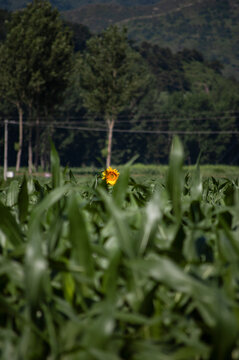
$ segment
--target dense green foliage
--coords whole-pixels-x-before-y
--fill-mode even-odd
[[[77,52],[85,50],[87,40],[89,40],[92,35],[88,27],[81,24],[76,24],[78,23],[64,21],[64,24],[71,30],[72,34],[72,40],[74,48],[74,51]]]
[[[239,343],[238,268],[239,245],[238,240],[238,180],[207,178],[202,181],[199,166],[185,176],[183,169],[183,150],[179,139],[175,138],[171,149],[169,169],[161,185],[140,185],[130,177],[130,164],[126,165],[113,189],[108,189],[98,176],[91,187],[80,187],[71,171],[61,172],[59,158],[53,145],[51,155],[52,181],[43,185],[33,178],[23,177],[21,184],[15,180],[1,184],[0,195],[0,334],[0,356],[2,360],[34,359],[89,360],[113,359],[142,360],[154,359],[171,360],[238,360]]]
[[[6,21],[9,20],[10,16],[10,13],[8,11],[0,9],[0,41],[3,41],[5,39],[7,31],[6,26]]]
[[[53,106],[61,100],[61,95],[66,86],[69,69],[70,65],[69,60],[71,56],[70,35],[68,30],[64,29],[58,11],[53,9],[47,1],[35,0],[24,11],[13,13],[10,22],[6,39],[1,48],[1,77],[7,78],[2,90],[4,96],[8,90],[10,93],[9,97],[19,97],[21,102],[27,104],[37,110],[39,117],[45,108],[49,112]],[[11,95],[15,91],[17,95]],[[22,89],[17,90],[21,85]]]
[[[22,123],[22,117],[24,111],[26,113],[26,117],[29,122],[39,122],[39,117],[51,114],[55,106],[61,102],[63,93],[67,85],[71,63],[72,56],[71,35],[67,28],[64,27],[58,11],[53,9],[48,1],[35,0],[23,11],[19,11],[12,14],[9,24],[6,39],[0,46],[0,96],[9,104],[13,104],[17,107],[19,114],[19,139],[18,147],[21,152],[23,138]],[[36,148],[37,146],[36,157],[39,158],[39,148],[40,134],[37,130]],[[30,125],[28,147],[30,150],[32,138],[32,128]],[[35,165],[38,166],[38,158]],[[29,162],[31,157],[29,153]],[[16,168],[19,169],[19,163]]]
[[[0,58],[1,65],[1,101],[0,106],[1,126],[5,118],[13,120],[9,127],[9,165],[14,165],[16,158],[16,150],[21,149],[17,128],[18,119],[15,111],[21,106],[19,120],[23,111],[23,137],[32,130],[32,146],[35,169],[40,164],[45,169],[49,158],[48,134],[52,136],[58,148],[63,164],[72,166],[89,165],[100,166],[105,163],[105,141],[109,128],[106,123],[102,104],[110,103],[115,113],[115,125],[113,130],[112,161],[115,164],[125,163],[134,156],[138,156],[138,162],[149,164],[167,164],[169,145],[175,132],[180,133],[185,149],[187,164],[193,164],[202,150],[201,163],[215,163],[238,164],[238,147],[239,83],[234,79],[228,79],[223,74],[223,64],[217,60],[209,61],[198,50],[185,48],[174,53],[170,48],[144,41],[137,44],[127,39],[126,32],[120,43],[123,46],[109,47],[115,41],[113,32],[107,30],[96,36],[91,34],[88,28],[84,26],[60,21],[59,14],[47,1],[43,1],[48,12],[53,15],[49,17],[45,26],[47,15],[42,13],[28,15],[32,5],[22,11],[11,16],[6,39],[1,42],[2,54]],[[112,81],[115,71],[110,64],[113,54],[117,54],[117,68],[126,71],[117,85]],[[28,142],[23,140],[22,151],[22,165],[26,166],[28,159]],[[87,88],[92,100],[101,100],[101,107],[89,106],[89,101],[85,101]],[[128,96],[131,91],[129,79],[133,79],[137,73],[134,89],[140,89],[134,93],[134,97]],[[35,122],[35,126],[29,130],[29,122],[32,118]],[[56,34],[56,40],[53,47],[49,45]],[[127,56],[123,55],[122,49],[126,49]],[[71,55],[71,48],[75,48],[75,53]],[[108,41],[104,43],[105,36],[109,36]],[[88,66],[81,60],[86,58]],[[115,104],[120,99],[122,105]],[[70,40],[69,31],[73,34]]]

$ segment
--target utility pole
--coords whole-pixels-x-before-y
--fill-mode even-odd
[[[4,180],[8,179],[7,178],[7,170],[8,164],[7,166],[8,158],[8,120],[4,120]]]

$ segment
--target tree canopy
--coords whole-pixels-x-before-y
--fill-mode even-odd
[[[80,58],[79,65],[79,70],[81,74],[81,78],[82,96],[84,100],[84,105],[91,111],[103,116],[107,124],[108,132],[107,168],[110,165],[111,159],[112,133],[117,116],[122,110],[126,108],[130,101],[139,94],[139,90],[142,84],[143,74],[139,72],[139,68],[136,63],[139,62],[139,58],[129,45],[127,37],[127,33],[126,29],[121,29],[116,26],[111,26],[99,36],[91,38],[87,43],[87,50],[84,55]]]
[[[58,11],[52,8],[51,4],[47,1],[43,0],[35,0],[26,7],[26,9],[13,13],[11,19],[6,39],[0,49],[0,79],[2,96],[21,107],[26,109],[29,115],[35,113],[38,119],[42,114],[48,113],[61,101],[63,93],[67,85],[72,57],[71,33],[63,24]]]

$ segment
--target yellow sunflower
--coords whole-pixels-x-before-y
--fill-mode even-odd
[[[110,167],[109,167],[104,171],[102,173],[102,177],[103,181],[105,179],[107,184],[109,184],[113,186],[116,182],[118,178],[120,173],[115,169],[113,169]]]

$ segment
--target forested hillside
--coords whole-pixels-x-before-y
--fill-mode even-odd
[[[163,0],[156,4],[140,5],[128,7],[123,6],[118,3],[102,4],[93,4],[69,11],[64,12],[64,17],[89,26],[93,32],[99,31],[113,23],[120,25],[126,25],[129,30],[129,35],[134,41],[139,42],[146,40],[164,47],[165,46],[169,47],[175,52],[185,47],[192,49],[194,48],[203,53],[207,59],[212,60],[216,59],[222,62],[225,66],[225,74],[228,76],[235,76],[239,79],[239,24],[238,20],[239,16],[239,6],[238,2],[230,0],[215,0],[191,1],[187,0],[179,1],[169,1]]]
[[[225,66],[225,74],[228,76],[235,76],[239,79],[239,3],[235,1],[215,0],[207,0],[202,2],[196,2],[191,6],[180,7],[178,11],[169,12],[162,16],[142,19],[138,19],[127,21],[130,36],[137,41],[141,41],[146,38],[151,42],[170,47],[173,51],[177,51],[183,48],[194,48],[203,53],[207,59],[212,60],[216,59],[222,62]]]
[[[159,1],[155,0],[150,1],[142,0],[137,0],[133,1],[125,0],[110,1],[106,0],[51,0],[51,4],[59,10],[67,21],[87,25],[92,33],[100,32],[111,24],[126,25],[131,39],[139,43],[145,40],[163,47],[169,47],[174,53],[185,48],[195,49],[203,53],[208,60],[218,60],[224,64],[224,74],[227,76],[234,76],[239,79],[239,6],[238,1],[232,0],[164,0]],[[0,0],[0,8],[11,10],[15,10],[20,8],[24,8],[29,1],[23,0]]]

